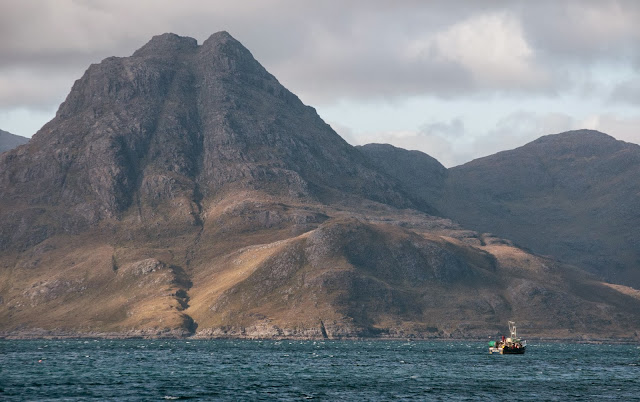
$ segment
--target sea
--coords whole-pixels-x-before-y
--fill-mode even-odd
[[[188,399],[241,401],[268,400],[386,401],[391,400],[452,401],[589,401],[593,400],[640,401],[640,345],[548,343],[528,343],[526,355],[489,355],[487,342],[423,341],[346,341],[158,340],[139,340],[69,339],[64,340],[0,340],[0,401],[83,401],[87,400],[152,401]]]

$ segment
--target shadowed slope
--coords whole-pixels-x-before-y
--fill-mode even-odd
[[[397,179],[402,185],[405,192],[423,200],[416,204],[432,206],[438,213],[477,231],[490,232],[515,241],[537,253],[546,254],[586,269],[609,281],[640,287],[640,244],[636,233],[640,227],[640,210],[637,202],[640,191],[640,146],[619,141],[605,134],[588,130],[580,130],[554,135],[545,136],[522,147],[483,158],[446,170],[432,158],[418,151],[408,151],[387,145],[371,144],[359,147],[383,172]]]
[[[640,209],[637,202],[640,189],[640,146],[623,142],[598,132],[583,130],[543,137],[520,148],[479,159],[458,167],[450,169],[446,195],[437,206],[446,215],[465,225],[478,230],[489,231],[511,239],[539,253],[552,255],[562,260],[588,269],[609,280],[640,287],[640,244],[636,233],[640,225]]]

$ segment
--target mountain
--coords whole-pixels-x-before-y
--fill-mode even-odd
[[[422,198],[441,214],[469,228],[483,232],[488,232],[510,239],[534,252],[550,256],[583,268],[606,280],[640,288],[640,244],[636,234],[640,226],[640,212],[637,201],[640,188],[640,146],[616,140],[612,137],[596,131],[578,130],[542,137],[522,147],[482,158],[437,174],[430,165],[432,158],[420,152],[386,148],[386,153],[373,154],[367,150],[370,144],[359,149],[375,159],[381,171],[401,180],[406,192]],[[421,167],[417,161],[424,161]]]
[[[156,37],[128,58],[110,58],[90,67],[82,78],[76,82],[55,118],[34,135],[29,148],[2,156],[0,186],[8,190],[2,201],[14,208],[30,205],[27,213],[5,216],[8,230],[0,233],[0,250],[14,244],[20,247],[30,246],[56,233],[75,233],[103,220],[152,218],[166,202],[179,207],[169,213],[178,226],[186,222],[199,223],[202,198],[213,198],[237,191],[262,191],[270,195],[296,199],[332,200],[348,203],[345,194],[352,194],[402,207],[412,205],[393,189],[394,183],[367,166],[365,158],[350,146],[319,118],[314,109],[304,105],[261,66],[239,42],[224,32],[212,36],[199,47],[194,39],[167,34]],[[23,231],[18,228],[22,221],[29,227]]]
[[[10,150],[20,145],[26,144],[29,140],[28,138],[12,134],[6,131],[0,130],[0,153]]]
[[[548,135],[519,148],[476,160],[450,170],[446,196],[438,206],[445,214],[470,227],[499,234],[526,246],[537,253],[552,255],[562,260],[587,269],[608,280],[640,288],[640,242],[637,233],[640,228],[640,209],[637,204],[640,191],[640,146],[620,141],[598,131],[580,130],[554,135]]]
[[[370,336],[385,337],[481,337],[502,332],[507,319],[518,319],[520,328],[538,336],[637,339],[636,327],[640,320],[640,296],[634,289],[605,283],[576,268],[525,251],[503,239],[467,230],[448,220],[424,213],[433,209],[416,191],[407,191],[401,180],[377,167],[374,157],[345,143],[315,112],[282,86],[229,33],[219,31],[200,45],[193,39],[170,34],[157,36],[129,57],[112,57],[90,67],[75,84],[54,118],[37,132],[28,144],[0,155],[0,336],[152,336],[332,338]],[[434,161],[428,161],[435,175],[444,173]]]

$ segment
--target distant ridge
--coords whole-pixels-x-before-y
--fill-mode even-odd
[[[20,145],[26,144],[29,140],[28,138],[12,134],[6,131],[0,130],[0,153],[10,150]]]
[[[443,215],[470,228],[508,238],[538,253],[549,255],[584,268],[607,280],[640,288],[640,245],[637,234],[640,229],[640,210],[638,202],[640,191],[640,146],[618,140],[606,134],[591,130],[577,130],[542,137],[521,147],[474,160],[435,176],[429,167],[422,168],[423,174],[415,171],[414,165],[393,155],[382,156],[379,166],[387,173],[401,178],[406,191],[420,196]]]

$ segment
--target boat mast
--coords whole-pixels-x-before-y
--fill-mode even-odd
[[[510,321],[508,322],[510,334],[510,338],[515,339],[513,340],[517,339],[517,332],[516,325],[514,321]]]

